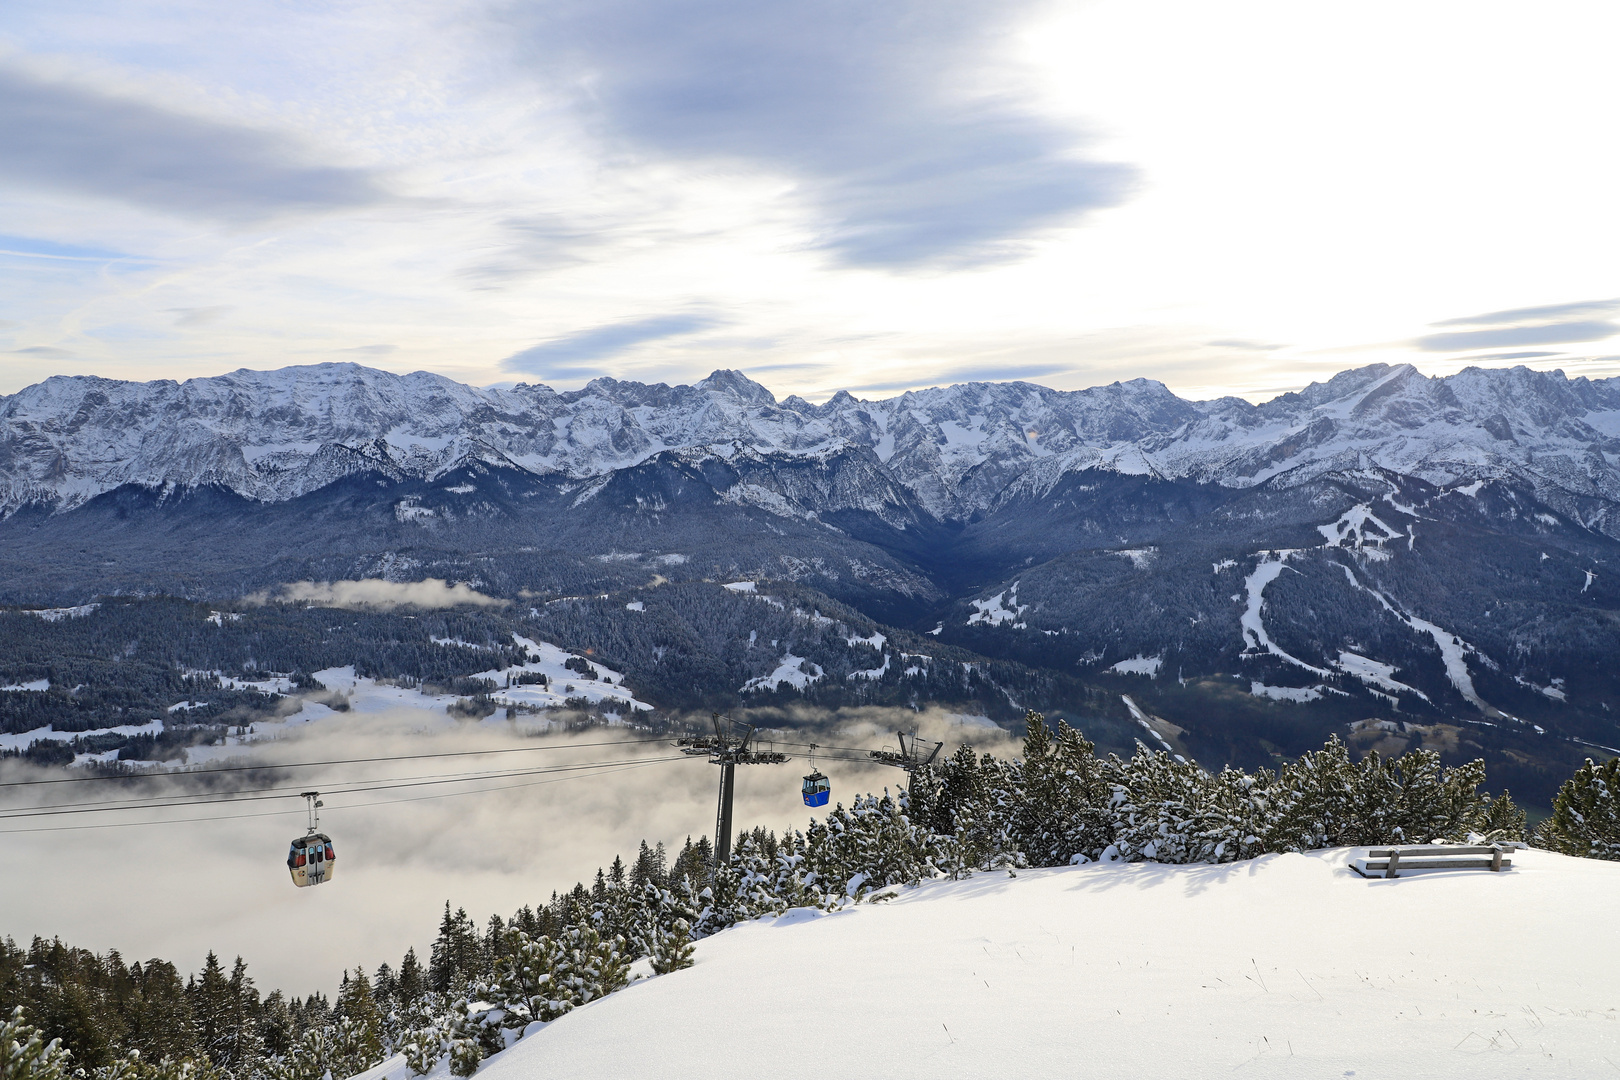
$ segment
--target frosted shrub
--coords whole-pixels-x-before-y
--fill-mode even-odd
[[[1600,766],[1589,759],[1560,790],[1555,800],[1552,815],[1541,825],[1536,837],[1537,845],[1565,854],[1607,860],[1620,860],[1620,758],[1612,758]]]
[[[41,1032],[25,1022],[22,1007],[16,1007],[8,1020],[0,1023],[0,1080],[67,1080],[69,1052],[61,1048],[59,1039],[45,1041]]]

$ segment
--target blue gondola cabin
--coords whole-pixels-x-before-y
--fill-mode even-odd
[[[818,771],[804,777],[802,792],[805,805],[811,807],[822,807],[828,804],[830,797],[830,780]]]

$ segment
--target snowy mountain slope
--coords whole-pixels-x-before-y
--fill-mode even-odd
[[[1395,881],[1363,880],[1346,867],[1352,851],[1340,849],[1215,866],[1098,865],[926,884],[889,900],[824,916],[808,910],[739,926],[698,943],[694,968],[649,980],[576,1010],[487,1061],[478,1074],[488,1080],[636,1077],[918,1077],[1081,1076],[1579,1077],[1604,1075],[1615,1059],[1616,929],[1578,915],[1604,910],[1620,880],[1620,866],[1532,851],[1515,853],[1511,872],[1416,872]]]
[[[559,394],[541,385],[481,391],[426,372],[400,376],[348,364],[327,364],[175,382],[132,383],[89,377],[55,377],[0,400],[0,513],[37,501],[64,510],[126,483],[151,487],[217,485],[262,502],[296,497],[359,470],[431,478],[474,460],[583,480],[636,464],[664,451],[737,444],[765,454],[818,454],[843,445],[870,450],[892,480],[934,518],[959,520],[1020,492],[1044,492],[1064,476],[1096,467],[1242,488],[1288,472],[1353,468],[1368,462],[1442,483],[1482,476],[1514,476],[1531,485],[1542,499],[1573,513],[1578,499],[1620,499],[1620,474],[1606,456],[1620,451],[1620,386],[1552,373],[1472,369],[1445,379],[1428,379],[1408,366],[1363,368],[1257,406],[1237,399],[1188,403],[1145,378],[1068,393],[1024,383],[969,383],[865,402],[843,392],[817,407],[794,397],[782,402],[738,372],[720,371],[691,387],[597,379],[580,391]],[[1582,521],[1605,531],[1620,527],[1610,508],[1588,508]]]

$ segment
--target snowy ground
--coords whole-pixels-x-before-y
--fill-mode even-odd
[[[643,982],[567,1016],[485,1063],[479,1075],[487,1080],[560,1080],[564,1078],[957,1077],[1469,1077],[1596,1077],[1620,1074],[1620,929],[1613,917],[1620,865],[1534,852],[1515,853],[1515,870],[1414,873],[1395,881],[1363,880],[1345,867],[1353,852],[1343,849],[1307,855],[1281,855],[1217,867],[1103,866],[993,874],[905,891],[894,901],[826,915],[803,911],[738,927],[699,943],[693,969]]]
[[[565,708],[568,699],[581,699],[602,707],[610,724],[654,707],[636,698],[620,672],[545,642],[514,635],[515,642],[527,651],[525,664],[473,673],[471,677],[488,680],[495,685],[489,696],[497,705],[539,710],[507,720],[503,708],[480,723],[531,735],[551,730],[555,724],[545,710]],[[349,707],[341,712],[308,697],[298,702],[298,708],[280,719],[255,722],[251,730],[227,736],[221,744],[187,748],[185,762],[190,765],[209,764],[241,755],[243,747],[303,731],[307,725],[341,724],[353,716],[390,717],[407,730],[430,731],[464,724],[447,711],[459,698],[455,695],[433,695],[357,676],[353,665],[321,670],[313,675],[328,691],[343,696]],[[149,723],[60,733],[48,726],[20,733],[0,734],[0,750],[22,750],[38,741],[67,741],[109,734],[159,734],[165,729],[161,719]],[[224,688],[296,696],[296,688],[286,676],[273,676],[259,681],[234,678],[217,671],[189,671],[190,675],[217,678]],[[99,754],[78,754],[75,765],[114,760],[117,751]],[[48,689],[48,679],[33,683],[0,687],[0,691],[40,691]],[[584,661],[596,678],[590,679],[564,666],[569,660]],[[547,685],[516,683],[521,674],[545,674]],[[172,763],[133,761],[128,765],[158,769],[172,767]],[[201,704],[186,700],[168,707],[171,713]],[[438,644],[452,643],[447,639],[434,639]]]

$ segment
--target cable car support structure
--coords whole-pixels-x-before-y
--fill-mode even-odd
[[[789,758],[783,753],[750,749],[750,744],[756,727],[715,712],[712,716],[714,733],[681,737],[674,743],[690,756],[707,756],[710,763],[721,766],[715,841],[715,866],[723,866],[729,863],[735,787],[735,766],[740,765],[785,763]]]

